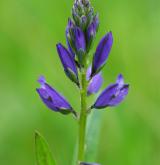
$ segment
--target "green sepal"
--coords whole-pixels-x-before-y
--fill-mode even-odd
[[[79,81],[77,75],[69,68],[67,68],[65,72],[66,72],[67,76],[71,79],[70,80],[74,82],[79,86]]]
[[[73,113],[74,117],[78,118],[77,117],[77,115],[76,111],[75,111],[72,109],[67,109],[63,107],[58,108],[61,110],[59,112],[65,115],[67,115],[71,113]]]
[[[69,31],[68,36],[67,34],[67,38],[71,48],[76,55],[76,49],[74,41],[73,43],[74,35],[72,27]]]
[[[86,18],[87,16],[87,26],[91,25],[89,24],[92,23],[94,16],[94,12],[92,7],[87,13]]]
[[[63,114],[63,115],[67,115],[71,113],[72,111],[69,109],[63,108],[65,107],[60,107],[59,110],[59,112]]]
[[[73,9],[72,12],[72,16],[74,21],[77,26],[81,25],[80,24],[80,20],[81,20],[79,15],[76,13],[75,9]]]
[[[83,49],[79,49],[77,53],[77,55],[78,61],[81,67],[83,67],[85,58],[85,54],[86,54],[84,50]]]
[[[106,61],[105,63],[101,65],[101,66],[98,70],[94,71],[93,68],[93,63],[92,66],[92,71],[91,78],[100,72],[106,64]]]
[[[83,21],[83,17],[85,17],[85,15],[82,15],[81,18],[80,22],[80,26],[84,33],[86,31],[87,23],[88,22],[86,17],[86,21],[84,23]]]
[[[94,41],[95,41],[95,34],[93,34],[87,44],[87,49],[86,47],[87,53],[92,49]]]

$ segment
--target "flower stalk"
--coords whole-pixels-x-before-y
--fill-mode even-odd
[[[80,91],[81,103],[81,107],[79,123],[79,127],[78,142],[78,164],[82,161],[84,160],[85,146],[85,139],[86,131],[87,115],[87,86],[88,86],[86,78],[86,74],[87,70],[86,68],[86,64],[85,65],[81,72],[81,87]],[[86,61],[84,62],[86,63]]]

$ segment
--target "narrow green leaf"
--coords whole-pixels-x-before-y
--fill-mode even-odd
[[[43,139],[45,138],[41,136],[39,132],[36,131],[35,134],[35,147],[36,157],[37,165],[56,165],[55,161],[52,156],[51,152],[47,143],[45,139]]]
[[[89,115],[87,124],[86,141],[86,146],[85,157],[85,161],[89,162],[93,162],[96,161],[98,146],[100,133],[101,127],[102,116],[102,112],[97,110],[92,110],[92,113]]]
[[[71,165],[75,165],[77,161],[78,149],[78,140],[77,140],[74,150],[73,154],[73,158],[71,164]]]

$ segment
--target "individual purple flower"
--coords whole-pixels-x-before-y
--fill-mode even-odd
[[[99,72],[106,62],[108,58],[109,53],[110,53],[113,42],[113,40],[112,33],[110,32],[106,34],[101,40],[97,48],[93,58],[92,71],[92,76],[97,73]]]
[[[38,81],[41,85],[41,87],[36,89],[40,97],[46,106],[52,110],[56,112],[61,112],[59,113],[66,114],[73,113],[75,116],[75,112],[71,106],[66,100],[63,96],[62,96],[54,89],[49,85],[46,82],[45,78],[42,75],[38,80]]]
[[[75,27],[73,30],[74,38],[73,42],[74,41],[77,52],[82,51],[86,52],[85,51],[86,49],[86,45],[85,36],[83,32],[79,27]]]
[[[119,104],[124,100],[128,93],[129,87],[129,85],[124,83],[124,79],[122,75],[120,74],[117,79],[116,83],[114,84],[109,85],[100,95],[93,106],[91,107],[93,108],[100,109],[102,108],[115,106]]]
[[[78,74],[76,66],[74,59],[72,55],[71,56],[69,52],[62,44],[58,43],[60,44],[57,44],[57,51],[59,55],[61,61],[64,68],[64,70],[67,76],[74,82],[78,85],[79,85]]]
[[[75,55],[76,53],[78,58],[79,64],[83,65],[82,64],[83,58],[84,58],[84,54],[86,50],[86,43],[85,36],[83,32],[80,27],[76,26],[75,26],[71,20],[72,19],[69,19],[68,24],[66,30],[67,46],[68,44],[69,51],[73,58],[74,57],[75,59]]]
[[[79,65],[81,66],[83,65],[83,61],[86,49],[86,45],[85,36],[83,32],[79,27],[76,26],[74,27],[69,30],[69,34],[68,39],[69,37],[69,42],[72,48],[77,56]]]
[[[90,81],[89,80],[89,83],[87,93],[88,96],[92,94],[97,93],[101,87],[103,83],[103,79],[101,73],[99,73],[92,77],[93,78],[90,77],[91,75],[91,66],[90,66],[87,71],[87,77],[86,77],[88,81],[89,79]],[[90,80],[90,79],[90,78],[92,79]]]
[[[70,29],[74,27],[74,24],[70,18],[68,20],[68,24],[66,30],[66,40],[68,48],[68,49],[70,53],[73,57],[74,58],[75,58],[75,54],[69,41],[69,36],[70,38],[69,33]]]
[[[87,51],[88,49],[88,52],[91,47],[94,39],[97,31],[98,31],[99,24],[99,20],[98,15],[95,15],[94,19],[93,17],[93,20],[89,26],[88,25],[87,32]]]
[[[99,20],[98,15],[99,14],[95,15],[90,25],[88,26],[87,30],[87,34],[88,40],[93,34],[94,36],[97,31],[99,26]]]

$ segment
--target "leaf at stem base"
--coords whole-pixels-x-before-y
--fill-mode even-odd
[[[35,145],[36,161],[37,165],[56,165],[56,163],[52,156],[51,152],[47,143],[45,139],[43,139],[45,138],[41,136],[39,132],[36,131],[35,134]]]

